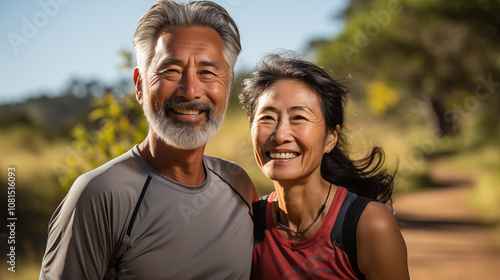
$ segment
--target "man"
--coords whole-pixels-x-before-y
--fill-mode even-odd
[[[252,237],[253,226],[250,206],[257,196],[250,180],[242,169],[231,163],[203,155],[205,145],[220,127],[227,107],[235,62],[241,49],[238,30],[233,20],[221,6],[211,2],[194,2],[186,4],[160,0],[140,19],[133,39],[138,63],[134,76],[137,100],[142,106],[149,125],[149,133],[145,140],[125,154],[78,178],[50,221],[48,243],[42,265],[40,279],[243,279],[249,278],[253,242]]]

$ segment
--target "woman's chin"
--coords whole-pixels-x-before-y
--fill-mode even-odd
[[[290,174],[275,174],[277,173],[270,174],[266,174],[265,172],[266,177],[274,181],[280,182],[284,182],[296,180],[299,178]]]

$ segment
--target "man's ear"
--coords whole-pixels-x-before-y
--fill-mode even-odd
[[[138,68],[137,66],[134,70],[134,74],[133,79],[134,81],[136,98],[138,102],[142,107],[144,103],[143,95],[144,96],[143,86],[142,79]]]
[[[334,130],[330,130],[328,131],[327,140],[325,147],[324,153],[329,153],[333,150],[337,143],[339,130],[340,130],[340,126],[338,125],[337,124]]]

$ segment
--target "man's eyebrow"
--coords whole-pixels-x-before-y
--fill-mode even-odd
[[[179,59],[176,59],[171,57],[167,57],[158,63],[158,66],[156,67],[157,71],[159,71],[163,70],[169,66],[172,65],[182,65],[183,61]],[[212,67],[218,70],[219,68],[219,63],[216,61],[201,61],[197,64],[200,66],[205,66]]]
[[[201,61],[197,64],[201,66],[207,66],[212,67],[218,70],[219,68],[219,63],[216,61]]]
[[[166,58],[159,62],[157,67],[156,68],[157,71],[159,71],[163,70],[169,66],[172,65],[178,65],[182,64],[182,62],[181,60],[169,57]]]

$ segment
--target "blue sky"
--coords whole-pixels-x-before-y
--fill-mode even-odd
[[[96,0],[2,0],[0,4],[0,60],[2,64],[2,86],[0,90],[0,103],[19,102],[42,93],[59,93],[72,78],[100,80],[104,82],[111,82],[123,77],[132,76],[131,72],[118,68],[122,60],[118,54],[120,49],[133,50],[132,40],[137,21],[155,1],[151,0],[140,1]],[[311,39],[331,37],[341,31],[342,22],[332,17],[345,7],[347,0],[303,0],[299,1],[281,0],[215,0],[226,8],[237,23],[241,33],[243,50],[238,60],[236,70],[252,69],[262,54],[281,48],[289,49],[300,52],[304,50]]]

